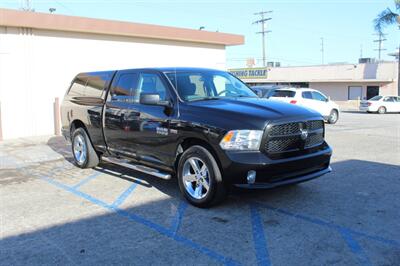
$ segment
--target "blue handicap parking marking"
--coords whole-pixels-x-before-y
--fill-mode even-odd
[[[134,190],[137,186],[137,183],[133,183],[117,198],[111,206],[115,208],[116,207],[120,206],[128,197]]]
[[[336,224],[332,222],[326,221],[322,219],[301,214],[291,212],[280,208],[273,207],[261,202],[257,202],[258,206],[279,213],[311,223],[317,225],[326,227],[339,232],[341,236],[346,243],[350,250],[357,258],[361,266],[362,265],[372,265],[367,255],[364,250],[354,236],[363,237],[367,239],[376,241],[384,244],[393,246],[400,247],[400,243],[398,241],[384,238],[384,237],[372,235],[362,232],[358,231],[342,226]],[[258,245],[264,245],[261,240]],[[256,214],[256,210],[253,210],[255,216]]]
[[[175,236],[176,235],[180,227],[184,214],[185,210],[187,209],[188,205],[186,202],[182,201],[181,200],[177,209],[176,215],[174,217],[172,221],[171,228],[171,229]]]
[[[210,249],[195,242],[182,236],[177,235],[175,231],[153,222],[143,217],[138,215],[119,208],[118,207],[130,194],[133,191],[137,184],[132,184],[125,192],[121,194],[113,204],[108,204],[98,199],[76,189],[75,186],[71,187],[61,183],[47,176],[43,176],[40,178],[48,183],[64,190],[82,198],[92,203],[102,207],[132,221],[143,225],[175,241],[191,248],[225,265],[240,265],[240,263],[215,251]],[[178,213],[183,213],[182,209],[186,208],[181,206],[181,211],[178,210]],[[181,218],[177,219],[180,220]]]
[[[267,242],[265,236],[265,234],[262,219],[256,204],[251,204],[250,206],[251,218],[252,228],[252,232],[255,250],[256,252],[257,264],[260,265],[271,265],[268,249]]]
[[[94,171],[95,172],[91,174],[85,178],[75,185],[72,187],[75,189],[77,189],[83,185],[87,183],[91,180],[97,177],[102,174],[102,172]]]
[[[350,231],[343,228],[339,230],[339,231],[346,242],[346,243],[354,255],[356,255],[360,263],[360,265],[367,266],[372,265],[364,251],[361,247],[359,243],[354,239]]]

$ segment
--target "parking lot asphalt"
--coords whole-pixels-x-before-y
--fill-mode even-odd
[[[73,165],[69,147],[61,137],[23,139],[0,142],[0,192],[1,222],[0,261],[2,265],[86,264],[93,265],[103,264],[156,265],[216,265],[220,264],[265,265],[400,265],[400,114],[381,115],[344,112],[336,125],[327,125],[327,140],[334,150],[332,161],[333,172],[320,178],[293,186],[261,191],[235,190],[223,204],[209,209],[199,209],[187,204],[180,195],[176,179],[166,181],[108,164],[102,164],[94,169],[81,170]]]

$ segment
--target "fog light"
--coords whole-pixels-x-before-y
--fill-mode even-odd
[[[252,170],[250,170],[249,172],[248,170],[247,177],[247,183],[250,184],[254,184],[256,179],[256,171]]]

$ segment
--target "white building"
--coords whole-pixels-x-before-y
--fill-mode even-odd
[[[244,36],[238,35],[143,24],[104,20],[49,14],[0,9],[0,138],[8,139],[29,136],[54,134],[54,119],[53,104],[57,96],[61,100],[73,77],[79,72],[144,67],[185,66],[207,67],[225,69],[225,46],[244,44]]]
[[[357,107],[358,99],[370,98],[376,95],[398,95],[398,62],[392,61],[388,62],[371,63],[355,64],[337,64],[310,66],[282,67],[250,68],[234,69],[228,70],[250,85],[262,85],[266,84],[287,85],[298,87],[308,87],[319,90],[328,96],[333,100],[338,102],[343,107]]]

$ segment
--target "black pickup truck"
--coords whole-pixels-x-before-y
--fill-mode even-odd
[[[301,107],[260,98],[241,81],[227,72],[209,69],[191,68],[153,68],[81,73],[75,77],[64,98],[61,108],[62,132],[66,139],[71,141],[73,155],[76,165],[82,168],[96,167],[100,160],[120,165],[161,178],[168,179],[177,176],[180,189],[185,198],[195,206],[206,207],[217,203],[224,199],[230,186],[248,188],[269,188],[306,181],[318,177],[331,171],[329,164],[332,151],[324,139],[324,121],[320,114]]]

